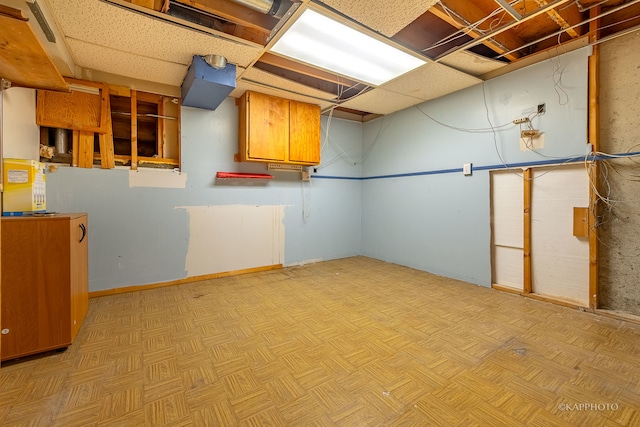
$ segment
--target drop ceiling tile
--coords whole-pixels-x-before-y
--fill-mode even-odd
[[[481,82],[478,78],[456,70],[442,64],[432,62],[389,82],[379,87],[392,92],[420,99],[424,101],[434,99],[459,90],[472,86]]]
[[[247,42],[243,43],[205,33],[97,0],[49,0],[57,23],[67,39],[81,41],[154,59],[188,65],[193,55],[201,55],[222,53],[229,62],[245,67],[259,57],[263,50],[261,46]]]
[[[67,43],[71,51],[77,66],[97,70],[122,76],[175,86],[180,86],[187,70],[187,66],[180,64],[160,60],[153,58],[140,56],[130,53],[72,39],[67,39]]]
[[[489,72],[494,71],[508,65],[508,63],[503,62],[486,58],[468,51],[459,51],[448,56],[441,61],[442,64],[450,66],[455,69],[459,70],[474,76],[481,76]]]
[[[387,0],[323,0],[322,2],[334,9],[350,17],[364,25],[390,38],[427,11],[432,6],[438,2],[437,0],[407,0],[400,2],[395,2]]]
[[[389,114],[424,102],[422,99],[389,91],[379,87],[371,90],[339,105],[348,108],[367,112],[375,114]]]

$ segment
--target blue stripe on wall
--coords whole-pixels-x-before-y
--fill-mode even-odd
[[[484,170],[497,170],[513,168],[518,168],[538,166],[568,164],[587,161],[598,161],[617,158],[625,158],[639,156],[640,152],[630,152],[610,155],[604,154],[596,156],[592,155],[552,159],[532,162],[513,163],[478,166],[473,166],[473,170],[479,171]],[[352,180],[367,180],[397,178],[440,174],[455,173],[460,173],[464,170],[461,168],[454,168],[452,169],[444,169],[418,172],[360,177],[335,176],[329,175],[312,175],[312,178],[323,179]]]

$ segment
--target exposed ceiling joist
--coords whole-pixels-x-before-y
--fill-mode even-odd
[[[522,21],[513,21],[505,24],[494,30],[484,34],[484,35],[464,44],[456,49],[447,52],[437,58],[436,61],[442,60],[443,58],[461,50],[465,50],[483,43],[486,41],[491,39],[519,25],[523,22],[527,21],[546,13],[554,8],[566,3],[571,0],[556,0],[549,3],[545,6],[523,16]]]
[[[269,53],[264,53],[259,60],[260,62],[285,69],[288,69],[304,75],[328,81],[338,85],[351,86],[357,85],[358,82],[310,66],[276,55]]]
[[[460,70],[468,77],[490,78],[491,73],[505,72],[565,51],[573,46],[586,46],[590,12],[598,12],[592,26],[600,29],[592,43],[640,24],[640,0],[433,0],[408,2],[332,0],[46,0],[50,9],[49,22],[57,22],[59,36],[74,57],[72,65],[83,75],[91,75],[90,71],[178,86],[192,55],[219,54],[238,67],[236,97],[250,88],[285,97],[296,96],[316,101],[325,109],[336,109],[352,119],[362,120],[373,112],[385,114],[461,89],[453,83],[451,71]],[[410,73],[378,90],[318,68],[270,53],[271,46],[296,18],[309,4],[342,17],[354,25],[361,25],[427,59],[434,58],[441,63]],[[0,0],[0,4],[17,4],[26,9],[25,0]],[[47,47],[54,51],[63,45],[48,43]],[[436,67],[443,67],[443,72],[433,74]],[[251,7],[270,5],[269,12],[264,14],[265,7]]]
[[[178,2],[212,14],[234,23],[247,27],[268,32],[275,27],[279,20],[269,15],[266,15],[230,1],[224,0],[176,0]]]
[[[457,0],[444,2],[440,2],[428,11],[457,29],[474,38],[478,38],[484,35],[490,28],[490,22],[476,28],[478,29],[473,28],[472,23],[479,22],[487,17],[486,12],[480,9],[475,3]],[[494,38],[487,38],[482,43],[500,55],[512,50],[524,44],[523,40],[516,36],[511,34],[499,34]],[[507,59],[514,61],[521,56],[516,52],[508,53]],[[486,31],[482,29],[486,27]]]
[[[165,3],[165,0],[128,0],[133,4],[139,6],[144,7],[158,11],[161,11]]]
[[[579,23],[582,19],[576,5],[576,7],[568,7],[561,12],[554,9],[547,11],[547,15],[562,29],[566,29],[566,33],[573,38],[579,37],[581,35],[577,28],[573,28],[572,26]],[[549,2],[545,0],[536,0],[536,3],[541,7],[547,6]]]

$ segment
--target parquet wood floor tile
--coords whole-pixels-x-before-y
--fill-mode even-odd
[[[0,426],[248,426],[596,426],[640,426],[640,325],[500,292],[363,257],[356,257],[302,266],[92,299],[88,315],[75,342],[66,352],[53,352],[4,363],[0,371]]]

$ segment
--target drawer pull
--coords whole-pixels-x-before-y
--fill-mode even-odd
[[[79,226],[81,228],[82,232],[82,236],[79,242],[82,242],[86,236],[86,229],[85,225],[81,223]]]
[[[9,332],[9,329],[5,328],[6,329],[2,329],[1,333],[3,334],[1,335],[5,335],[9,334],[10,330]]]

